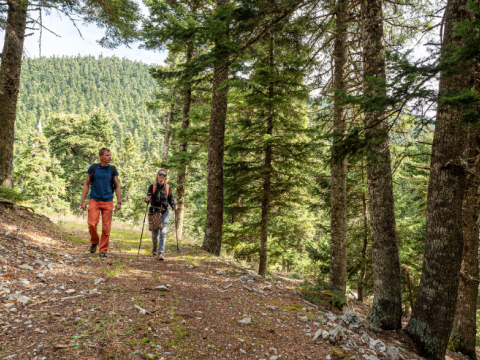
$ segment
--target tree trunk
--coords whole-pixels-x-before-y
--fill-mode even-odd
[[[363,245],[361,255],[361,266],[359,279],[358,286],[358,301],[363,302],[363,294],[365,278],[366,270],[366,255],[368,243],[368,227],[367,210],[366,195],[365,191],[362,195],[363,210],[364,226],[364,232]],[[363,168],[362,171],[363,174]]]
[[[170,125],[173,121],[174,103],[172,103],[170,109],[171,110],[167,112],[167,116],[166,120],[165,129],[164,141],[163,145],[162,162],[166,162],[168,157],[169,145],[170,134],[169,133],[170,129]],[[174,92],[173,97],[175,97],[175,93]]]
[[[453,327],[450,338],[450,342],[451,350],[458,351],[476,360],[475,341],[476,343],[476,317],[478,286],[479,286],[478,278],[479,268],[478,256],[479,240],[479,222],[480,209],[479,202],[480,198],[478,182],[475,176],[470,175],[467,181],[463,204],[463,231],[464,241],[458,295]],[[464,158],[471,159],[477,157],[479,153],[480,138],[478,128],[474,127],[469,129],[469,138],[467,142],[468,146]],[[473,169],[476,173],[480,172],[477,164]]]
[[[365,112],[366,138],[371,140],[371,146],[367,155],[367,172],[369,199],[369,208],[371,228],[374,284],[374,298],[371,310],[367,319],[383,329],[390,330],[401,328],[402,305],[401,300],[401,283],[399,257],[397,243],[390,153],[388,131],[388,124],[383,108],[372,109],[373,106]],[[362,21],[364,84],[365,94],[383,96],[385,92],[385,88],[379,85],[378,81],[372,82],[373,77],[383,82],[386,78],[384,58],[385,58],[382,4],[382,0],[362,0]]]
[[[209,133],[209,143],[207,169],[208,170],[207,181],[207,215],[205,235],[203,243],[203,249],[216,255],[220,255],[222,240],[223,212],[223,166],[225,125],[228,99],[227,97],[228,89],[218,90],[222,83],[228,79],[228,75],[229,69],[227,65],[217,63],[214,65],[213,84],[213,93],[211,107],[211,113]]]
[[[342,100],[340,93],[346,89],[346,79],[348,56],[348,32],[347,15],[346,11],[348,4],[348,0],[338,0],[336,11],[336,31],[333,57],[335,62],[334,69],[334,119],[333,130],[336,135],[333,141],[332,154],[331,205],[331,239],[330,272],[329,285],[331,289],[339,292],[345,294],[346,290],[347,270],[347,242],[346,238],[347,228],[346,203],[346,187],[347,165],[346,159],[339,159],[338,143],[342,141],[343,135],[346,130],[347,112],[345,106],[340,104]]]
[[[239,212],[233,214],[233,222],[241,222],[242,216],[243,215]],[[237,198],[237,200],[236,204],[238,208],[243,207],[243,197],[241,196]]]
[[[460,123],[463,112],[446,105],[438,107],[434,133],[427,200],[425,250],[421,280],[411,319],[405,330],[418,344],[423,356],[433,359],[444,359],[453,324],[458,292],[463,245],[462,207],[466,182],[466,172],[458,162],[462,155],[464,141],[467,137],[467,130]],[[440,76],[439,90],[440,94],[457,89],[466,89],[474,87],[471,64],[457,62],[450,67],[453,71]],[[470,13],[467,6],[467,0],[449,0],[445,11],[445,32],[442,50],[451,45],[459,45],[461,39],[453,36],[454,23],[470,18]]]
[[[260,254],[259,271],[259,275],[264,276],[266,275],[267,261],[267,245],[268,233],[269,211],[270,201],[271,179],[272,155],[272,146],[269,139],[269,142],[265,148],[265,153],[264,176],[263,186],[261,224]],[[266,132],[267,135],[273,135],[273,126],[274,108],[272,103],[270,100],[268,107],[267,127]],[[271,77],[274,73],[274,35],[272,31],[270,34],[269,55],[269,66]],[[268,99],[273,100],[274,94],[274,87],[273,82],[270,82],[268,90]]]
[[[183,138],[180,144],[179,150],[181,154],[181,163],[177,179],[177,201],[176,222],[177,238],[183,239],[184,206],[185,200],[185,189],[186,167],[187,167],[186,160],[188,146],[188,142],[184,138],[185,135],[182,135]],[[190,120],[189,116],[192,96],[192,88],[189,82],[185,91],[183,104],[182,123],[182,131],[186,131],[190,125]],[[192,59],[193,55],[193,47],[191,41],[187,42],[186,57],[186,61],[187,65]]]
[[[8,10],[4,44],[1,60],[0,69],[0,177],[0,186],[13,188],[13,165],[14,143],[14,130],[16,115],[16,111],[20,80],[24,39],[25,38],[26,22],[28,1],[12,0],[8,2]]]
[[[413,293],[412,289],[410,276],[408,270],[409,269],[404,268],[406,276],[406,280],[409,295],[409,299],[411,311],[413,311],[414,302],[413,297]]]

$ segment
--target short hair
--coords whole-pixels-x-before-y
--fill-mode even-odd
[[[99,156],[103,156],[105,152],[108,152],[106,151],[110,152],[110,149],[109,149],[105,147],[104,147],[100,149],[99,152]]]

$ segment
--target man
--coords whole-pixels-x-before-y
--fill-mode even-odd
[[[109,164],[111,161],[111,151],[107,148],[103,148],[99,150],[100,163],[90,165],[82,192],[81,203],[81,207],[85,212],[87,209],[85,199],[89,189],[89,185],[92,185],[90,194],[88,210],[88,224],[91,241],[90,252],[94,254],[100,241],[100,246],[99,254],[100,258],[106,258],[108,249],[111,224],[113,212],[113,191],[115,188],[117,203],[115,206],[115,211],[121,210],[121,195],[118,177],[118,173],[116,167]],[[101,212],[102,218],[102,235],[100,240],[97,230],[97,223],[98,225]]]

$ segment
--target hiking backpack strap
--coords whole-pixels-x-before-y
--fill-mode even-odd
[[[114,190],[116,189],[115,174],[116,167],[112,165],[110,165],[111,175],[111,186],[112,190]]]
[[[166,186],[166,193],[168,199],[170,187],[167,185]]]
[[[97,169],[98,165],[98,163],[94,163],[92,169],[92,171],[90,175],[90,184],[94,184],[93,183],[95,179],[94,180],[95,173]]]
[[[156,183],[153,184],[152,197],[155,193],[156,189]]]

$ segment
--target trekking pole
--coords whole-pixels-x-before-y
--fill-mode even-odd
[[[143,222],[141,235],[140,240],[140,242],[137,255],[137,260],[139,256],[139,250],[140,252],[141,245],[143,234],[145,221],[148,208],[149,201],[148,203],[147,201],[146,209]]]
[[[178,234],[178,229],[176,219],[176,210],[174,210],[175,214],[175,231],[176,235],[177,247],[177,252],[179,252]]]

